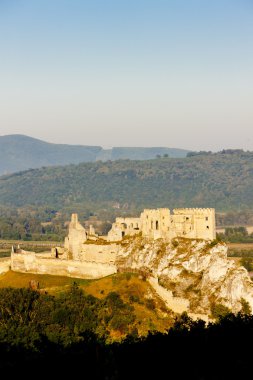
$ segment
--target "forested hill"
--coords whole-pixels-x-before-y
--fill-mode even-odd
[[[136,161],[124,160],[104,162],[86,163],[61,167],[51,167],[31,170],[7,176],[0,177],[0,205],[23,206],[30,205],[53,207],[58,210],[64,210],[77,211],[84,208],[92,211],[101,210],[108,211],[113,208],[119,209],[119,214],[153,207],[215,207],[218,211],[227,210],[238,210],[253,209],[253,152],[225,151],[223,153],[209,154],[201,154],[181,159],[174,159],[165,157],[146,161]]]
[[[32,168],[39,168],[45,166],[59,165],[76,164],[83,162],[94,162],[98,160],[107,161],[105,160],[132,159],[144,160],[154,158],[158,155],[168,155],[171,157],[185,157],[189,151],[181,149],[165,148],[156,147],[152,148],[114,148],[106,150],[99,146],[92,146],[56,144],[49,143],[23,135],[9,135],[5,136],[0,136],[0,150],[1,154],[0,161],[0,175],[25,170]]]

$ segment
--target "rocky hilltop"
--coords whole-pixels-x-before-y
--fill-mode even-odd
[[[227,246],[212,237],[203,232],[215,230],[214,217],[214,210],[206,209],[185,209],[170,216],[170,209],[149,210],[145,209],[140,218],[117,218],[107,236],[102,237],[96,234],[94,229],[91,225],[88,232],[79,222],[77,214],[72,214],[68,235],[65,239],[64,247],[54,247],[52,251],[41,254],[13,248],[11,255],[11,269],[18,272],[48,274],[89,279],[96,279],[114,274],[118,272],[138,272],[145,276],[158,294],[165,302],[167,307],[178,313],[185,311],[192,314],[206,317],[214,314],[214,310],[218,307],[225,307],[235,313],[242,311],[253,312],[253,284],[246,269],[240,266],[232,259],[227,257]],[[199,216],[194,223],[189,220],[195,215]]]
[[[233,312],[239,312],[242,308],[246,301],[253,311],[253,284],[245,268],[237,265],[234,261],[227,258],[227,247],[224,243],[178,238],[171,241],[171,243],[166,243],[161,239],[153,241],[138,236],[133,238],[127,238],[123,240],[117,258],[116,264],[119,270],[141,271],[153,279],[157,279],[161,289],[167,289],[169,294],[179,300],[184,300],[189,302],[189,312],[193,313],[210,314],[213,305],[221,304],[227,307]]]

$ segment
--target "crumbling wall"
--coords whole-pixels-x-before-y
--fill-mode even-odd
[[[161,239],[170,240],[176,237],[186,237],[184,238],[211,240],[215,239],[216,235],[215,224],[215,210],[212,208],[188,208],[174,209],[171,215],[169,208],[160,208],[158,209],[146,209],[141,213],[140,218],[117,218],[108,234],[108,241],[120,241],[125,235],[132,236],[140,232],[142,233],[142,236],[152,239]],[[139,228],[132,228],[136,224]]]
[[[72,259],[78,258],[78,255],[80,252],[82,244],[87,240],[87,234],[85,228],[78,222],[78,218],[77,214],[72,214],[71,221],[69,225],[69,231],[68,235],[65,239],[64,249],[65,247],[72,255]]]
[[[140,218],[116,218],[116,220],[113,224],[111,229],[108,234],[107,240],[110,241],[120,241],[125,236],[133,236],[139,233],[141,229],[141,222]]]
[[[88,261],[86,262],[82,262],[74,260],[64,260],[49,258],[50,257],[43,258],[42,255],[37,255],[33,252],[27,252],[25,253],[12,253],[11,258],[11,269],[14,271],[27,273],[49,274],[54,275],[65,276],[77,278],[92,279],[96,279],[113,274],[117,272],[117,267],[113,264],[101,263],[97,263]]]
[[[179,209],[173,209],[173,228],[171,229],[175,231],[175,237],[183,237],[195,239],[213,240],[216,238],[215,217],[215,209],[211,208],[183,208]]]
[[[101,245],[99,244],[83,244],[82,247],[81,251],[79,255],[79,260],[82,261],[88,261],[98,263],[115,263],[116,258],[119,248],[120,247],[116,244]]]
[[[147,238],[157,239],[161,238],[168,239],[170,238],[171,228],[171,221],[170,210],[166,208],[159,209],[145,209],[141,214],[141,225],[142,233],[143,237],[149,237]]]
[[[0,261],[0,275],[5,273],[9,271],[10,269],[11,264],[11,260],[8,256],[7,258],[1,258]]]

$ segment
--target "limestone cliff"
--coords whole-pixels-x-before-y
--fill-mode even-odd
[[[237,265],[234,261],[227,258],[227,246],[223,243],[210,242],[201,240],[179,239],[175,239],[170,243],[166,243],[161,239],[153,241],[139,237],[123,239],[117,258],[117,266],[119,270],[139,270],[146,273],[150,276],[157,278],[160,285],[172,292],[174,297],[181,297],[190,301],[189,306],[189,312],[209,314],[212,304],[222,304],[231,309],[234,313],[240,311],[242,307],[242,300],[246,300],[253,311],[253,284],[245,268]]]

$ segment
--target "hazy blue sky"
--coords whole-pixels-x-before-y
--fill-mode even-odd
[[[215,151],[225,148],[241,148],[253,150],[253,0],[0,0],[0,135],[18,133],[25,134],[52,142],[109,146],[163,146]]]

